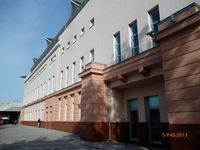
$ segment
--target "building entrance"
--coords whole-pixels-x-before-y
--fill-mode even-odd
[[[137,99],[131,99],[133,100],[128,100],[128,114],[129,118],[130,134],[130,139],[133,140],[134,140],[138,141],[139,137],[138,139],[138,116],[137,103]]]
[[[148,118],[149,132],[150,142],[153,143],[161,143],[161,126],[160,119],[159,102],[159,97],[157,96],[151,96],[147,98],[148,104]]]

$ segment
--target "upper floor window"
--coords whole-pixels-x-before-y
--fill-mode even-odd
[[[138,54],[139,52],[139,47],[138,32],[137,25],[137,21],[135,21],[129,25],[130,35],[130,41],[132,53],[133,56]]]
[[[160,17],[159,10],[158,6],[156,7],[150,11],[149,10],[150,21],[151,33],[149,34],[156,34],[154,33],[158,32],[158,24],[160,21]],[[152,40],[152,46],[154,47],[158,45],[155,41]]]
[[[50,93],[50,89],[51,79],[49,77],[48,84],[48,91],[47,89],[49,95]]]
[[[54,62],[56,58],[56,55],[54,55],[50,60],[50,64]]]
[[[76,70],[76,62],[73,62],[72,69],[72,84],[76,83],[75,82],[75,78]]]
[[[94,50],[93,48],[90,52],[90,62],[94,62]]]
[[[67,46],[66,48],[69,49],[70,47],[70,41],[69,43],[68,41]]]
[[[120,32],[117,32],[114,36],[114,44],[115,58],[116,63],[122,62],[121,61],[121,50],[120,37]]]
[[[81,33],[80,36],[82,37],[83,36],[85,32],[85,28],[84,27],[81,29]]]
[[[66,87],[70,84],[68,83],[69,81],[68,82],[69,75],[69,67],[66,67],[66,71],[65,75],[66,73],[65,80],[65,87]]]
[[[83,55],[80,59],[80,72],[82,72],[85,66],[84,65],[84,57]]]
[[[94,25],[94,19],[93,17],[90,21],[89,29],[90,27],[91,29]]]
[[[160,21],[160,17],[159,10],[158,6],[153,9],[154,10],[149,11],[150,21],[151,30],[155,33],[158,32],[158,24]]]
[[[52,81],[51,85],[52,83],[51,88],[51,92],[54,92],[55,90],[55,85],[54,84],[55,80],[55,76],[52,76]]]
[[[62,47],[61,54],[61,56],[64,52],[64,47]]]
[[[61,70],[60,75],[60,88],[58,89],[62,89],[63,87],[63,70]]]
[[[77,40],[77,35],[75,35],[73,41],[74,44]]]

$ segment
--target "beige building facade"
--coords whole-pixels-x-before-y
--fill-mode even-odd
[[[200,120],[198,119],[200,102],[199,88],[200,82],[199,77],[200,45],[199,47],[200,21],[200,12],[199,1],[142,1],[138,2],[130,0],[120,1],[93,0],[95,1],[73,1],[74,12],[69,20],[54,39],[47,38],[47,48],[44,52],[35,62],[30,72],[25,79],[24,101],[21,116],[21,124],[36,126],[38,118],[42,120],[42,127],[55,129],[79,134],[81,139],[89,141],[104,141],[109,140],[145,144],[158,145],[174,149],[193,148],[198,149],[198,140]]]

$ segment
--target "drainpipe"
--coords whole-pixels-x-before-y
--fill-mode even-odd
[[[111,107],[112,99],[111,94],[112,96],[112,91],[109,87],[109,93],[108,106],[108,114],[109,128],[109,141],[112,141],[112,137],[111,124]]]

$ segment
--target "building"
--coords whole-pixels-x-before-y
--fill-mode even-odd
[[[170,145],[172,149],[198,149],[198,138],[200,130],[199,126],[200,124],[199,114],[200,108],[199,94],[200,84],[199,75],[200,47],[199,42],[200,38],[200,13],[199,0],[191,0],[155,1],[117,0],[114,1],[102,0],[81,1],[75,0],[71,2],[73,7],[72,16],[57,35],[53,39],[47,38],[47,48],[40,57],[34,59],[34,64],[30,72],[25,79],[25,87],[21,123],[28,125],[36,126],[39,117],[42,121],[42,127],[56,129],[79,134],[81,139],[89,141],[101,141],[110,140],[128,142],[132,141],[144,144],[157,144]]]
[[[22,105],[22,103],[18,102],[10,102],[8,103],[0,104],[0,118],[6,118],[6,123],[14,123],[15,120],[19,120],[20,116],[21,109]]]

